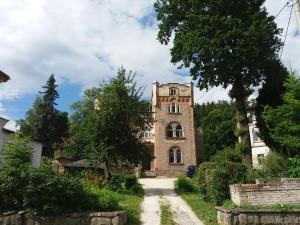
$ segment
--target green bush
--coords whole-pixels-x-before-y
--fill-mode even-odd
[[[226,161],[235,162],[240,162],[242,161],[241,157],[241,153],[238,147],[234,147],[236,148],[226,148],[221,151],[217,151],[217,153],[216,154],[212,156],[211,161],[216,162],[222,162]]]
[[[201,164],[198,170],[197,175],[197,179],[199,183],[201,193],[205,199],[211,201],[217,205],[221,205],[225,199],[229,199],[230,194],[229,191],[229,184],[238,183],[242,183],[246,180],[246,176],[247,170],[245,166],[240,163],[228,162],[220,162],[219,163],[213,162],[208,162]]]
[[[291,178],[300,178],[300,159],[294,158],[290,159],[289,158],[288,165],[287,176]]]
[[[118,191],[124,188],[127,190],[129,190],[139,182],[137,182],[137,178],[135,175],[131,175],[122,173],[113,173],[110,180],[109,181],[107,186],[109,190],[114,191]]]
[[[286,176],[286,172],[288,168],[288,160],[287,160],[282,156],[278,153],[274,152],[270,152],[266,157],[261,160],[262,171],[261,176],[262,174],[263,178],[268,178],[272,179],[273,178],[277,178]]]
[[[22,141],[21,137],[16,136],[4,147],[5,151],[3,166],[0,171],[0,210],[29,210],[41,214],[59,214],[67,212],[75,212],[93,209],[105,210],[117,208],[118,203],[110,192],[96,188],[92,191],[84,189],[79,179],[68,174],[57,175],[53,172],[51,163],[47,162],[42,164],[40,168],[33,167],[30,162],[30,157],[31,151],[28,151],[27,143],[25,139]],[[11,153],[7,150],[11,148]]]
[[[129,190],[130,189],[138,183],[137,178],[135,175],[126,175],[124,181],[124,185],[125,189]]]
[[[177,182],[176,180],[175,187],[176,191],[181,192],[194,192],[195,190],[195,188],[193,184],[191,179],[183,176],[179,177],[178,176]]]
[[[110,180],[109,179],[108,185],[108,189],[112,191],[118,191],[122,189],[122,184],[124,183],[125,177],[126,175],[122,173],[113,173]]]
[[[88,209],[97,210],[110,210],[117,209],[118,207],[118,202],[117,198],[112,191],[111,191],[104,189],[100,189],[96,187],[90,187],[86,189],[87,197],[88,197],[83,203],[84,207]]]

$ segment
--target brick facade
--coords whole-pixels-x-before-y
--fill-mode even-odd
[[[154,81],[153,85],[152,96],[153,128],[152,129],[153,134],[150,138],[147,134],[147,141],[153,143],[154,147],[154,159],[151,165],[151,170],[155,172],[158,175],[164,175],[175,176],[183,174],[188,166],[193,165],[197,165],[198,159],[197,160],[196,131],[194,123],[194,114],[193,110],[194,106],[193,91],[193,87],[192,83],[188,84],[176,84],[178,83],[160,84]],[[168,125],[174,130],[168,129]],[[177,127],[181,128],[183,129],[177,129]]]
[[[280,182],[267,183],[259,182],[255,184],[238,184],[230,185],[230,192],[232,201],[239,206],[244,205],[273,205],[277,204],[300,205],[300,179],[282,178]]]

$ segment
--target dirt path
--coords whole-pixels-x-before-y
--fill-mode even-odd
[[[204,225],[197,217],[193,212],[189,206],[174,192],[174,183],[175,179],[171,178],[159,179],[152,179],[148,178],[146,179],[141,179],[138,181],[142,184],[145,191],[145,196],[144,201],[141,208],[141,219],[142,225],[160,225],[160,202],[163,200],[169,202],[172,212],[174,220],[178,225]]]

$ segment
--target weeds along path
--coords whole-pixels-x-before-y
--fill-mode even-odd
[[[145,193],[144,200],[141,207],[141,225],[161,225],[161,203],[165,202],[170,205],[170,208],[174,222],[179,225],[205,225],[197,217],[188,205],[175,193],[174,188],[174,183],[176,179],[172,178],[166,178],[162,179],[158,178],[147,178],[143,179],[138,180],[143,186]]]

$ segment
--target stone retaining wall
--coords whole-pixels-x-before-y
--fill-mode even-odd
[[[14,212],[0,213],[0,225],[122,225],[126,224],[127,220],[127,213],[123,211],[119,211],[115,212],[104,212],[84,213],[80,213],[66,214],[61,216],[45,217],[33,217],[29,215],[24,212]]]
[[[239,206],[244,205],[265,205],[284,204],[293,205],[300,204],[300,179],[282,178],[280,182],[266,183],[259,181],[255,184],[238,184],[230,185],[230,192],[232,201]]]
[[[219,225],[300,225],[300,210],[292,210],[288,212],[277,212],[270,210],[255,210],[233,209],[229,209],[222,207],[216,207],[217,211],[217,216]]]

